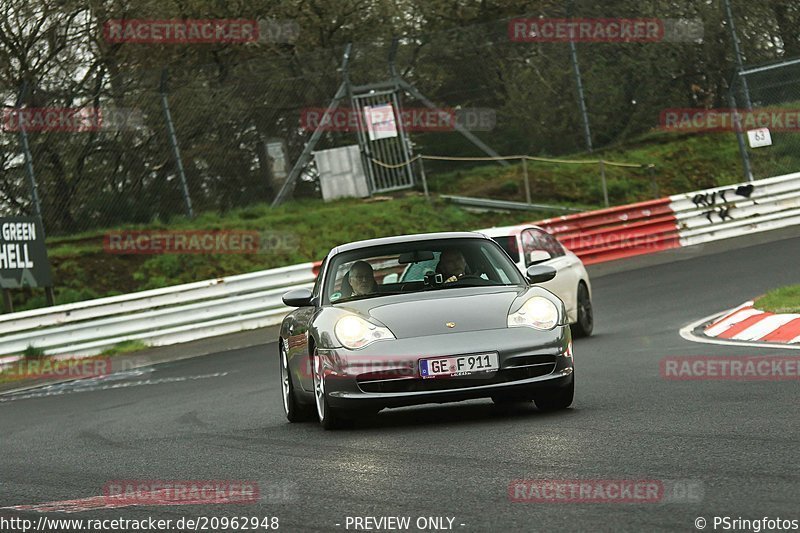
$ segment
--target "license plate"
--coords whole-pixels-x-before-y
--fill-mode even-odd
[[[495,371],[499,369],[498,353],[485,353],[481,354],[423,359],[419,361],[420,374],[422,378],[453,377]]]

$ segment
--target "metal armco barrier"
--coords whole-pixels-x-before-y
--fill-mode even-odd
[[[289,309],[282,304],[281,296],[291,288],[310,287],[315,278],[314,262],[153,290],[10,314],[0,315],[0,363],[14,362],[29,345],[42,349],[49,355],[94,355],[125,341],[139,340],[150,346],[167,345],[271,325],[278,324]]]
[[[578,214],[552,218],[534,223],[557,237],[559,241],[581,258],[584,264],[592,264],[674,248],[680,246],[676,217],[670,206],[670,198],[661,199]]]
[[[787,227],[800,224],[800,172],[741,184],[714,188],[696,192],[670,196],[670,208],[675,212],[680,230],[681,246],[690,246],[752,233]]]
[[[49,355],[94,355],[125,341],[138,340],[153,346],[172,344],[277,324],[289,310],[280,299],[288,289],[311,286],[320,268],[320,261],[153,290],[10,314],[0,315],[0,364],[14,362],[29,345],[42,349]],[[592,264],[800,224],[800,172],[762,180],[672,196],[667,198],[532,222],[553,234],[587,264]]]
[[[555,236],[587,264],[592,264],[682,247],[800,224],[800,172],[761,180],[676,195],[656,200],[534,222]]]

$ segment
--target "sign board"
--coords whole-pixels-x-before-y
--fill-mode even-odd
[[[11,289],[27,287],[48,287],[52,286],[51,270],[49,265],[42,227],[38,219],[31,217],[2,217],[0,221],[0,289]]]
[[[323,200],[327,202],[334,199],[349,197],[365,198],[371,195],[362,163],[360,150],[358,144],[320,151],[314,152],[314,158],[319,174],[319,181]]]
[[[365,117],[365,123],[367,127],[369,138],[371,141],[387,138],[397,137],[398,133],[394,110],[391,104],[376,106],[365,106],[363,109]]]
[[[772,145],[771,135],[768,128],[760,128],[756,129],[747,131],[748,139],[750,147],[753,148],[768,146]]]

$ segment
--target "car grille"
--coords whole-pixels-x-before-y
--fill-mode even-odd
[[[430,379],[412,378],[387,379],[381,380],[357,378],[359,388],[366,393],[392,393],[415,392],[429,392],[469,388],[480,386],[506,383],[548,375],[554,371],[556,364],[555,357],[535,355],[518,357],[508,361],[505,367],[497,372],[489,373],[484,376],[474,375]]]

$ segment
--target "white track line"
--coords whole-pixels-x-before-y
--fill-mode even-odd
[[[681,337],[688,341],[707,344],[714,344],[743,347],[772,348],[796,350],[800,350],[800,345],[793,345],[759,342],[733,341],[696,335],[692,332],[699,326],[710,322],[713,320],[733,311],[733,309],[723,312],[710,315],[685,326],[679,330]],[[796,338],[793,342],[800,340]]]

